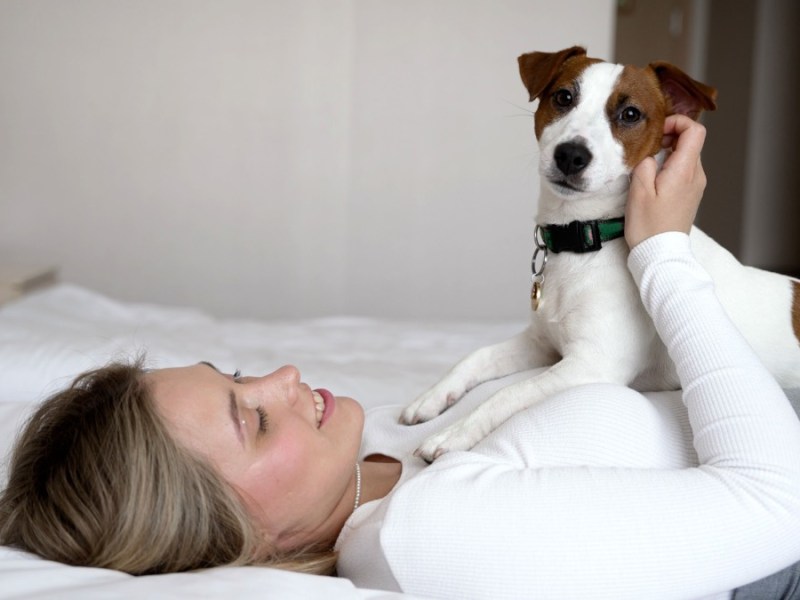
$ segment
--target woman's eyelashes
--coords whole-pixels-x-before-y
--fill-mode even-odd
[[[263,434],[267,432],[268,420],[266,412],[263,407],[257,406],[255,409],[258,416],[259,424],[259,433]]]
[[[266,434],[269,422],[267,414],[265,410],[262,406],[255,406],[254,409],[258,417],[258,430],[260,434]],[[233,383],[242,383],[242,375],[240,369],[236,369],[232,376]]]

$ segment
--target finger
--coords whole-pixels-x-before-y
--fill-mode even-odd
[[[680,133],[676,141],[675,150],[684,149],[695,154],[698,158],[706,136],[706,128],[698,123],[692,122],[691,125]]]
[[[673,135],[678,136],[697,123],[697,122],[685,115],[679,114],[675,114],[667,116],[664,122],[663,133],[666,135]]]
[[[635,197],[640,193],[653,195],[655,192],[655,182],[657,170],[657,164],[654,158],[648,156],[636,166],[631,174],[631,179],[630,194]]]
[[[689,118],[683,115],[671,115],[665,119],[663,130],[663,135],[660,147],[674,150],[678,139],[685,131],[694,126],[695,122]]]
[[[705,138],[705,127],[697,122],[684,115],[671,115],[665,120],[663,133],[665,138],[670,138],[677,139],[679,144],[682,139],[685,143],[702,145]]]
[[[664,170],[677,170],[688,175],[696,170],[705,138],[706,131],[704,127],[683,116],[683,120],[674,120],[674,130],[678,135],[674,151],[666,160],[664,166]]]
[[[703,168],[701,159],[698,157],[694,174],[693,180],[697,183],[704,189],[705,189],[707,182],[707,178],[705,172]]]

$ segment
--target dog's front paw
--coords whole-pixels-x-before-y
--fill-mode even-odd
[[[457,396],[455,392],[448,392],[444,390],[438,385],[433,388],[419,397],[401,412],[400,423],[408,425],[412,425],[426,422],[438,416],[457,401],[460,396]]]
[[[469,450],[486,435],[482,430],[469,423],[468,419],[462,419],[438,433],[426,439],[414,453],[430,463],[446,452],[462,450]]]

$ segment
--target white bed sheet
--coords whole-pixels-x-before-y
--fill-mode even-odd
[[[127,358],[146,351],[149,367],[184,365],[207,359],[225,371],[240,368],[246,374],[266,373],[285,364],[296,364],[307,383],[358,399],[367,409],[378,405],[407,403],[441,376],[456,360],[477,347],[505,339],[521,330],[526,322],[425,322],[343,317],[271,322],[236,319],[217,319],[193,309],[119,302],[78,286],[59,284],[0,307],[0,485],[5,481],[5,460],[15,432],[32,405],[68,383],[76,374],[114,358]],[[0,598],[52,598],[167,597],[308,598],[409,599],[413,596],[354,588],[347,580],[298,574],[263,568],[221,568],[200,572],[135,578],[108,570],[67,567],[0,546]]]

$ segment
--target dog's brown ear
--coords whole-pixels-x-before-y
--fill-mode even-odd
[[[698,119],[703,110],[715,110],[717,93],[716,89],[693,79],[677,67],[667,62],[659,61],[648,64],[659,80],[662,91],[669,101],[669,114],[684,114],[695,120]]]
[[[554,53],[538,52],[527,53],[518,57],[518,61],[521,78],[530,95],[530,102],[539,97],[556,75],[563,63],[571,57],[586,54],[585,48],[578,46],[574,46]]]

